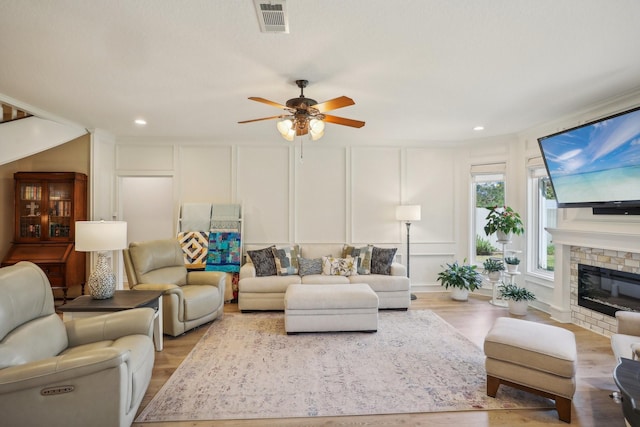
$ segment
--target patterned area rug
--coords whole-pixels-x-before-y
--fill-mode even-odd
[[[424,412],[537,408],[553,408],[552,401],[501,385],[496,399],[487,396],[483,352],[440,317],[428,310],[405,311],[380,311],[378,333],[326,333],[285,335],[283,313],[226,314],[221,320],[215,321],[184,361],[138,417],[137,422],[304,417]]]

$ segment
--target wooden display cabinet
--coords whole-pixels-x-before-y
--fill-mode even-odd
[[[87,214],[87,176],[81,173],[69,172],[18,172],[14,174],[15,188],[15,223],[13,244],[1,266],[11,265],[24,260],[33,262],[39,265],[47,275],[53,289],[63,290],[63,297],[66,302],[68,288],[84,284],[86,270],[85,253],[74,251],[75,235],[75,221],[86,220]]]

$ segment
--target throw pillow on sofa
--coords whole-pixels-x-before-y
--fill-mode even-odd
[[[371,273],[374,274],[391,275],[391,265],[395,256],[397,248],[379,248],[374,246],[372,253],[371,269]]]
[[[322,274],[322,259],[320,258],[315,259],[311,259],[300,257],[298,258],[299,270],[299,275],[302,276],[318,274]]]
[[[371,273],[371,261],[373,246],[369,245],[362,247],[356,247],[349,245],[344,245],[342,255],[343,258],[352,257],[357,260],[357,270],[358,274],[363,275],[367,275]]]
[[[256,270],[256,276],[259,277],[268,276],[272,276],[277,274],[275,261],[273,254],[273,250],[274,246],[269,247],[257,250],[247,251],[247,255],[248,254]]]
[[[298,274],[299,266],[298,267],[299,245],[293,245],[287,247],[279,248],[273,247],[272,250],[276,267],[276,271],[278,275],[294,275]]]
[[[357,275],[357,263],[356,259],[351,257],[345,258],[337,258],[330,256],[326,257],[322,257],[323,269],[321,274],[328,275],[333,275],[348,276]]]

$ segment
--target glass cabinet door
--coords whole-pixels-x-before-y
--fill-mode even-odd
[[[50,238],[54,238],[58,237],[65,238],[69,237],[72,224],[72,213],[73,203],[72,196],[73,192],[72,183],[50,183],[48,190],[48,234]]]
[[[19,211],[19,236],[22,238],[40,238],[42,233],[41,226],[41,209],[43,208],[42,201],[42,184],[38,183],[22,183],[20,187],[18,207]]]

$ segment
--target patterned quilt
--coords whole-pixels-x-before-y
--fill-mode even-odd
[[[209,236],[208,253],[206,259],[206,264],[205,271],[239,272],[241,263],[241,237],[239,232],[218,232],[210,231]]]

